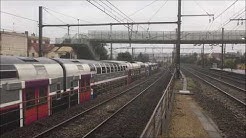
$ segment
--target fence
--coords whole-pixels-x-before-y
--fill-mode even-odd
[[[167,123],[168,119],[167,119],[170,108],[171,103],[173,98],[173,90],[172,90],[175,74],[176,71],[175,70],[169,82],[169,83],[166,88],[154,111],[144,130],[141,135],[140,138],[151,137],[157,137],[164,132],[166,127],[167,127]]]
[[[124,40],[139,41],[147,40],[151,41],[170,41],[175,40],[177,39],[177,35],[175,31],[148,31],[150,32],[145,31],[141,31],[129,33],[128,31],[112,31],[112,33],[109,31],[89,31],[88,34],[89,39],[98,40],[110,40],[115,41],[120,40]],[[182,31],[181,34],[181,40],[192,41],[213,41],[222,40],[222,35],[221,31],[212,31],[208,32],[196,31]],[[233,41],[241,40],[245,35],[245,31],[243,30],[228,30],[224,32],[224,40],[235,40]]]

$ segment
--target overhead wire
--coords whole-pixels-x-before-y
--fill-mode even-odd
[[[140,9],[136,10],[136,11],[129,15],[128,16],[130,17],[143,10],[157,1],[159,0],[155,0],[150,3],[146,5]]]
[[[1,11],[0,12],[6,14],[20,18],[31,21],[35,22],[39,22],[36,20],[25,17],[17,15],[12,13]]]
[[[113,4],[108,0],[105,0],[111,5],[122,14],[123,19],[119,20],[122,21],[125,19],[129,19],[127,21],[129,20],[131,20],[129,21],[134,23],[135,21],[127,15],[121,10]],[[140,26],[143,30],[147,30],[145,28],[140,25]],[[101,1],[103,0],[99,0]],[[138,30],[138,29],[137,28],[137,30]]]
[[[209,14],[204,8],[200,6],[200,3],[199,5],[197,1],[193,1],[197,4],[195,5],[198,5],[208,16]]]
[[[231,18],[236,18],[243,14],[245,11],[244,11],[244,8],[241,10],[239,11],[230,17],[226,22],[223,23],[223,25],[221,27],[223,27],[225,26],[231,22]],[[238,13],[239,12],[242,11],[241,13]],[[236,15],[236,14],[238,14]],[[243,10],[243,11],[242,11]]]
[[[119,15],[123,18],[127,17],[127,21],[129,21],[129,18],[127,17],[127,15],[124,14],[122,14],[122,11],[120,10],[117,7],[115,8],[115,6],[113,4],[107,1],[107,2],[114,7],[115,9],[112,8],[112,7],[109,6],[109,5],[102,1],[102,0],[98,0],[106,6]],[[118,10],[117,12],[116,10]],[[115,10],[116,9],[116,10]],[[130,20],[131,20],[131,19]]]
[[[21,18],[27,20],[32,21],[37,23],[37,27],[38,26],[38,22],[40,21],[37,20],[25,17],[11,13],[3,11],[0,11],[2,13],[10,15],[16,17]],[[58,28],[65,29],[68,30],[66,28],[60,27]],[[70,29],[71,31],[75,31],[76,30]],[[44,22],[44,24],[48,24],[46,23]],[[9,29],[8,28],[8,30],[9,30]]]
[[[108,9],[105,9],[106,8],[101,5],[101,4],[98,3],[101,7],[98,6],[98,5],[95,4],[93,2],[91,2],[91,0],[85,0],[94,6],[92,5],[107,15],[114,19],[115,21],[117,21],[117,22],[121,23],[121,21],[120,20],[116,18],[115,14],[114,16],[109,14],[108,12],[104,11]],[[130,26],[124,25],[126,28],[130,29],[132,31],[132,28],[129,27]],[[104,9],[100,8],[103,7]],[[95,0],[94,2],[96,2],[97,3]],[[115,17],[114,17],[115,16]]]
[[[161,8],[157,9],[157,11],[152,15],[148,21],[149,22],[161,9],[165,6],[168,1],[169,0],[167,0],[159,7]]]
[[[53,14],[48,11],[44,8],[45,11],[49,14],[54,17],[61,22],[65,24],[68,24],[66,23],[62,20]]]
[[[83,21],[88,23],[92,23],[92,22],[78,18],[74,17],[70,15],[65,14],[51,9],[46,7],[42,7],[45,9],[53,12],[67,17],[74,18],[72,19]]]
[[[217,19],[222,15],[234,5],[240,0],[236,0],[231,4],[224,10],[218,15],[215,17],[214,16],[213,22],[212,22],[207,30],[208,31],[209,31],[213,24],[216,19]]]

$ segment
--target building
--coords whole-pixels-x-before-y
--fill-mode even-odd
[[[38,56],[39,50],[39,39],[36,35],[35,37],[35,34],[31,34],[31,36],[28,36],[28,46],[27,51],[28,49],[27,56],[30,57],[38,57],[39,55]],[[42,48],[41,46],[42,51],[42,55],[45,56],[54,48],[54,45],[50,44],[50,39],[46,37],[43,37],[42,40]]]
[[[17,56],[25,56],[26,58],[28,51],[27,53],[28,38],[27,40],[28,33],[21,33],[11,32],[1,31],[0,38],[0,55]]]
[[[73,51],[75,50],[71,47],[65,46],[61,46],[63,47],[54,47],[50,52],[46,54],[46,57],[53,58],[64,58],[73,59],[77,59],[77,55],[76,51]]]

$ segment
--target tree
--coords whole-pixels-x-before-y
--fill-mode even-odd
[[[232,69],[235,69],[236,68],[236,64],[234,60],[232,59],[226,59],[225,62],[225,67]]]
[[[128,52],[123,52],[125,53],[122,52],[120,53],[118,53],[117,60],[123,61],[127,61],[131,62],[132,61],[132,57],[130,53]]]
[[[100,60],[107,60],[108,59],[107,50],[103,47],[107,45],[104,43],[102,43],[92,42],[91,45],[93,48],[97,56],[99,56]]]
[[[143,62],[148,62],[149,60],[149,56],[147,54],[143,54],[140,52],[141,53],[137,56],[137,60]]]
[[[102,43],[102,44],[98,42],[91,42],[91,44],[90,45],[92,49],[96,56],[98,56],[101,60],[105,60],[108,59],[107,50],[103,47],[107,44]],[[74,48],[77,53],[79,59],[90,59],[95,60],[96,58],[97,57],[93,56],[92,52],[89,48],[89,47],[81,45],[79,45],[75,47]]]

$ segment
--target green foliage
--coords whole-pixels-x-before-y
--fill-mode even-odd
[[[140,52],[141,53],[137,56],[137,60],[143,62],[149,62],[149,56],[147,54],[143,54]]]
[[[107,50],[103,47],[107,44],[103,43],[102,44],[100,43],[93,42],[92,44],[91,42],[91,45],[93,48],[97,56],[99,56],[100,60],[107,60],[108,59]]]
[[[182,63],[196,64],[197,62],[197,53],[193,53],[192,55],[181,56],[180,61]]]
[[[235,69],[237,64],[234,59],[226,59],[224,65],[226,68]]]
[[[132,57],[130,53],[128,52],[123,52],[125,53],[122,52],[120,53],[118,53],[117,60],[122,61],[127,61],[131,62],[132,61]]]
[[[101,59],[99,60],[104,60],[108,59],[107,51],[104,47],[106,44],[103,43],[103,44],[96,42],[91,42],[91,46],[96,55],[97,56]],[[75,51],[77,52],[78,58],[79,59],[88,59],[95,60],[95,56],[94,58],[93,55],[90,50],[89,50],[87,46],[80,46],[82,45],[74,47]]]

